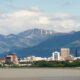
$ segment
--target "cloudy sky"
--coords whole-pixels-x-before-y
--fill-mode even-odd
[[[65,32],[76,31],[80,31],[80,0],[0,0],[0,34],[6,34],[4,35],[12,34],[16,34],[29,29],[36,28],[46,29],[53,30],[60,32]]]

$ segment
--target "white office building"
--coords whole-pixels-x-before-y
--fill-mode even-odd
[[[59,52],[56,51],[52,53],[52,60],[60,60],[60,52]]]

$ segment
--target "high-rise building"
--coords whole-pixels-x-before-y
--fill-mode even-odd
[[[52,55],[52,60],[60,60],[60,53],[56,51],[57,52],[53,52]]]
[[[66,59],[70,54],[70,49],[68,48],[61,48],[61,57],[63,60],[67,60]]]

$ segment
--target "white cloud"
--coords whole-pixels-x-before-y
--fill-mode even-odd
[[[41,11],[39,7],[35,6],[26,6],[22,7],[22,6],[10,5],[9,3],[8,8],[10,8],[14,10],[24,10],[33,11],[37,12],[35,11],[40,12]]]
[[[0,9],[0,13],[3,14],[1,13],[6,13],[7,11],[3,9]]]
[[[0,15],[0,33],[3,34],[9,34],[13,33],[14,34],[24,31],[28,29],[37,28],[49,29],[54,30],[61,32],[68,32],[74,30],[79,30],[79,27],[76,27],[77,22],[78,24],[77,20],[68,14],[58,13],[51,15],[53,14],[46,14],[46,13],[41,11],[38,7],[29,7],[25,10],[21,10],[16,12],[11,13],[7,13]]]

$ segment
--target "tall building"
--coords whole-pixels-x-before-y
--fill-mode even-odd
[[[78,55],[78,51],[76,47],[75,54],[77,58]]]
[[[8,62],[18,63],[18,59],[16,55],[17,54],[10,54],[5,56],[5,61]]]
[[[60,53],[56,51],[57,52],[53,52],[52,55],[52,60],[60,60]]]
[[[70,54],[70,49],[68,48],[61,48],[61,57],[63,60],[67,60],[66,59]]]

